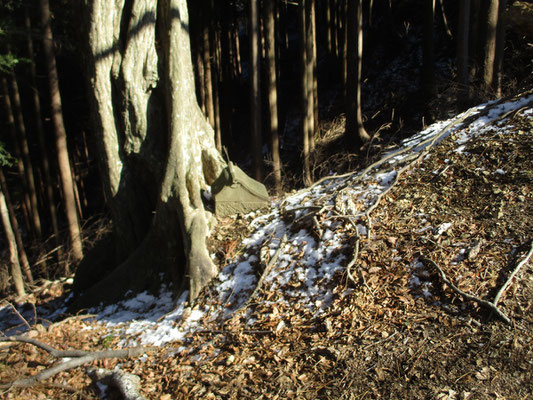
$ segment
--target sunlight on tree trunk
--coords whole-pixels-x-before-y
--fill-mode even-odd
[[[86,9],[88,56],[86,61],[89,83],[92,89],[95,132],[100,148],[102,175],[112,216],[116,251],[115,268],[102,280],[86,291],[85,299],[105,293],[107,301],[118,300],[128,290],[159,289],[161,272],[175,283],[175,290],[179,291],[183,282],[188,283],[191,298],[195,297],[217,272],[207,250],[206,239],[213,222],[211,214],[205,210],[201,194],[220,174],[225,164],[215,146],[213,130],[205,119],[196,101],[194,79],[191,57],[187,6],[185,0],[138,0],[133,2],[131,10],[120,4],[97,0]],[[116,43],[126,43],[123,49]]]
[[[274,11],[274,1],[268,1],[264,6],[265,33],[266,37],[266,60],[268,96],[268,102],[270,121],[270,134],[272,155],[274,182],[276,192],[281,193],[281,162],[279,150],[278,115],[276,64],[276,44]]]
[[[347,38],[348,46],[347,63],[348,67],[347,76],[346,101],[346,122],[345,135],[354,150],[359,150],[362,145],[371,139],[364,127],[363,123],[361,101],[361,75],[362,67],[363,35],[362,0],[349,0],[347,7]]]

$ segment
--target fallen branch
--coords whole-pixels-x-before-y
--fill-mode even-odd
[[[505,292],[510,285],[512,280],[516,275],[523,265],[525,265],[529,260],[533,254],[533,240],[530,245],[530,249],[528,253],[525,257],[516,267],[510,275],[506,282],[504,283],[496,295],[494,299],[493,304],[496,306],[504,292]]]
[[[503,313],[495,304],[475,296],[469,294],[463,291],[453,284],[446,276],[442,269],[432,260],[425,257],[421,257],[421,262],[427,263],[431,265],[438,271],[441,278],[443,282],[447,284],[452,290],[467,300],[473,301],[495,313],[501,319],[508,324],[511,325],[511,321],[508,316]]]
[[[140,347],[128,349],[96,351],[95,352],[76,350],[69,350],[65,351],[59,350],[37,340],[23,336],[15,336],[11,337],[1,337],[0,342],[19,342],[31,344],[47,352],[54,358],[70,358],[70,359],[53,366],[33,376],[27,378],[19,379],[4,385],[0,385],[1,388],[6,389],[17,387],[30,387],[41,381],[45,380],[54,376],[60,372],[66,371],[97,360],[112,358],[127,358],[140,356],[150,350],[150,348]]]

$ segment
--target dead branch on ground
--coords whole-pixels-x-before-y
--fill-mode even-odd
[[[529,252],[519,264],[515,268],[506,281],[502,286],[496,295],[493,301],[491,302],[481,299],[479,297],[466,293],[453,284],[446,276],[443,270],[432,260],[423,256],[420,258],[422,262],[429,264],[437,270],[443,282],[448,285],[451,289],[465,299],[476,303],[488,309],[493,312],[502,320],[508,324],[512,325],[510,318],[498,308],[497,304],[503,294],[509,287],[513,279],[521,268],[527,263],[533,254],[533,242],[532,240]]]
[[[111,358],[129,358],[139,356],[151,350],[151,348],[143,347],[139,347],[127,349],[115,350],[92,351],[70,350],[58,350],[46,344],[35,339],[18,335],[20,336],[0,337],[0,342],[17,342],[30,344],[39,348],[45,351],[55,358],[67,358],[69,359],[53,366],[31,377],[19,379],[9,383],[0,386],[3,390],[18,387],[30,387],[41,381],[45,380],[54,376],[60,372],[67,371],[88,363],[99,360]]]

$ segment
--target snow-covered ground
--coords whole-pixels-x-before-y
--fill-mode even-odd
[[[173,300],[170,289],[164,286],[158,297],[143,292],[131,299],[106,307],[90,310],[90,314],[96,314],[99,322],[107,327],[112,334],[123,338],[122,345],[146,344],[159,345],[182,340],[187,333],[206,328],[208,324],[225,321],[248,302],[258,282],[258,265],[267,265],[269,260],[276,256],[277,260],[268,271],[262,282],[262,290],[275,292],[282,296],[274,300],[305,308],[316,314],[323,312],[330,304],[337,277],[343,274],[351,258],[354,237],[372,235],[368,222],[367,214],[386,191],[391,188],[402,167],[406,167],[428,147],[452,134],[457,145],[456,152],[464,151],[466,141],[487,133],[505,135],[506,126],[499,128],[491,123],[510,111],[526,107],[522,112],[533,118],[533,94],[517,100],[503,103],[491,102],[473,108],[447,121],[438,122],[403,142],[400,147],[387,154],[371,168],[341,178],[332,177],[311,188],[298,191],[273,204],[268,212],[246,215],[246,219],[253,232],[243,243],[244,249],[240,256],[223,269],[202,302],[191,306],[186,303],[187,293],[183,294],[177,301]],[[1,330],[18,318],[8,305],[0,308]],[[421,227],[442,234],[449,226],[445,224],[437,227]],[[414,286],[422,284],[414,272],[408,283]],[[320,209],[320,224],[312,219]],[[23,312],[31,321],[32,309]],[[352,222],[357,228],[357,234],[351,226]],[[506,174],[502,169],[493,173]],[[350,237],[345,233],[352,229]],[[247,323],[253,326],[253,318]]]

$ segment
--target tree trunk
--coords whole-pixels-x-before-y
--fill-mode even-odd
[[[73,257],[75,262],[79,262],[83,257],[81,233],[76,207],[73,183],[73,178],[71,172],[67,143],[67,137],[63,119],[61,101],[56,64],[53,46],[53,39],[51,25],[50,9],[48,0],[40,0],[41,19],[43,31],[43,48],[46,61],[52,117],[56,138],[56,148],[60,175],[71,242]]]
[[[266,65],[268,80],[267,84],[269,113],[270,119],[270,134],[273,165],[274,186],[277,193],[281,193],[281,163],[279,149],[278,114],[277,91],[276,50],[275,19],[274,17],[275,9],[274,1],[266,1],[264,4],[264,12],[266,43]]]
[[[434,78],[435,71],[434,62],[435,64],[434,34],[435,0],[424,0],[423,6],[424,10],[423,31],[424,31],[423,52],[422,79],[422,92],[423,98],[427,101],[433,97],[435,90],[435,76]]]
[[[485,53],[483,67],[484,65],[483,81],[486,94],[487,94],[493,89],[494,75],[494,64],[496,52],[496,46],[498,19],[499,0],[489,0],[487,19],[486,24]]]
[[[13,110],[11,103],[9,91],[6,77],[0,76],[1,92],[4,102],[5,115],[9,131],[13,145],[13,154],[15,158],[19,177],[22,185],[22,207],[25,225],[26,230],[31,234],[32,230],[32,226],[30,222],[29,214],[30,206],[30,198],[24,171],[24,165],[22,161],[21,153],[15,129]]]
[[[95,0],[83,10],[87,28],[88,58],[86,62],[88,82],[91,87],[96,139],[100,145],[102,175],[112,215],[116,250],[116,267],[101,281],[86,290],[78,306],[96,297],[111,301],[121,298],[127,290],[159,289],[161,272],[174,281],[176,290],[187,277],[191,298],[195,297],[217,271],[208,253],[206,240],[212,221],[211,214],[204,209],[201,193],[219,176],[225,163],[216,149],[212,129],[204,118],[196,101],[190,47],[188,12],[185,0],[135,0],[128,8],[121,3]]]
[[[50,171],[50,166],[48,152],[46,148],[44,131],[42,122],[41,107],[37,85],[37,75],[35,65],[34,49],[33,45],[31,21],[28,8],[29,7],[25,7],[25,25],[27,37],[26,39],[28,55],[30,59],[30,82],[32,90],[32,96],[35,119],[35,124],[41,159],[42,172],[47,204],[51,223],[57,250],[58,259],[62,260],[63,258],[56,207]]]
[[[7,206],[3,191],[0,189],[0,212],[5,234],[9,247],[11,270],[11,274],[16,291],[18,296],[26,295],[24,287],[21,270],[19,262],[17,247],[10,220]]]
[[[30,210],[32,226],[32,230],[36,240],[40,241],[42,237],[41,226],[36,188],[32,164],[30,155],[26,129],[23,116],[22,107],[18,85],[14,70],[11,70],[11,72],[8,76],[8,78],[11,88],[13,112],[15,119],[15,124],[17,132],[17,137],[21,152],[22,159],[24,166],[24,171],[30,202]]]
[[[458,104],[465,107],[469,101],[469,32],[470,12],[471,0],[464,0],[460,3],[459,14],[457,46],[457,82],[459,86],[458,95]]]
[[[309,138],[309,146],[311,154],[314,150],[315,144],[314,137],[318,130],[319,123],[318,94],[317,69],[317,41],[316,18],[316,13],[315,0],[309,0],[309,11],[308,9],[310,29],[310,42],[308,45],[307,53],[308,61],[307,76],[311,89],[313,116],[313,121],[311,132],[312,132]]]
[[[494,68],[493,87],[498,98],[502,96],[503,67],[503,62],[505,45],[506,27],[506,12],[507,0],[499,0],[498,18],[497,31],[495,55],[494,64]]]
[[[250,0],[250,25],[249,36],[250,40],[251,78],[251,88],[250,92],[251,104],[251,143],[252,165],[253,175],[256,180],[262,180],[262,154],[261,113],[260,59],[260,54],[259,49],[260,37],[258,16],[258,0]]]
[[[306,186],[310,185],[312,181],[310,165],[310,136],[312,135],[313,113],[312,90],[310,84],[308,72],[309,64],[308,49],[309,51],[310,31],[311,26],[309,19],[308,11],[310,11],[309,0],[301,0],[299,7],[299,18],[301,45],[301,54],[300,58],[301,68],[301,108],[302,128],[303,148],[302,152],[303,164],[303,181]]]
[[[212,128],[215,128],[215,113],[213,91],[213,85],[212,62],[211,63],[212,53],[210,37],[210,30],[211,28],[209,14],[209,10],[205,14],[202,15],[202,37],[203,41],[202,43],[203,55],[205,96],[207,117],[210,123]]]
[[[348,0],[347,9],[347,42],[348,47],[347,62],[347,75],[346,104],[346,119],[345,136],[353,149],[358,151],[364,143],[371,139],[364,127],[362,118],[361,95],[361,81],[362,61],[363,39],[363,31],[362,0]]]
[[[19,230],[19,227],[9,194],[6,180],[2,169],[0,167],[0,190],[4,193],[6,205],[10,221],[16,244],[18,251],[18,259],[20,260],[20,264],[22,264],[22,269],[29,283],[33,285],[33,277],[31,269],[27,255],[25,251],[23,242],[22,237]]]

